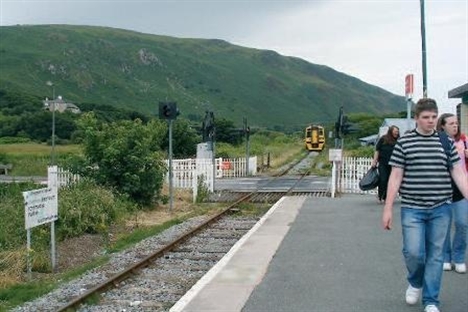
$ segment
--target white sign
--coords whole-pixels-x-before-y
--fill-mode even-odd
[[[58,219],[58,207],[57,188],[48,187],[48,188],[39,189],[31,191],[23,192],[23,196],[25,201],[25,228],[29,229],[39,225],[47,223],[52,222]]]
[[[342,159],[342,149],[329,149],[329,161],[341,161]]]

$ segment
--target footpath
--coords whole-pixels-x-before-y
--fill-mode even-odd
[[[345,194],[338,198],[285,197],[273,206],[254,228],[235,245],[227,255],[194,286],[170,311],[175,312],[183,311],[202,312],[216,311],[221,312],[265,312],[340,311],[387,312],[391,311],[406,312],[423,311],[422,305],[409,306],[405,304],[404,295],[407,286],[406,273],[401,253],[402,243],[399,202],[394,207],[394,228],[390,231],[382,230],[380,222],[383,205],[378,203],[374,196]],[[468,274],[459,274],[452,272],[444,272],[440,308],[444,312],[468,312]]]

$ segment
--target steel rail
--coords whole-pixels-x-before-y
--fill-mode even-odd
[[[89,298],[94,295],[99,294],[113,287],[117,287],[119,283],[133,275],[138,274],[139,270],[143,269],[149,265],[155,260],[190,238],[196,233],[210,224],[214,222],[227,213],[239,204],[247,201],[253,196],[260,191],[258,188],[257,189],[245,195],[223,210],[188,232],[180,236],[172,242],[153,253],[126,269],[114,275],[107,280],[90,289],[67,303],[58,309],[57,312],[68,311],[73,311],[77,309],[79,305],[85,302]],[[290,166],[278,175],[273,177],[267,184],[289,172],[294,166]],[[287,195],[291,193],[293,189],[308,173],[308,172],[300,176],[297,182],[285,193]]]
[[[252,194],[247,194],[237,201],[193,229],[177,238],[172,242],[165,246],[126,269],[116,274],[105,281],[82,294],[57,310],[58,312],[72,310],[76,309],[80,304],[84,303],[87,299],[93,295],[101,293],[110,288],[117,285],[120,282],[137,273],[141,269],[146,267],[152,262],[188,239],[200,230],[204,228],[218,219],[240,203],[246,201]]]

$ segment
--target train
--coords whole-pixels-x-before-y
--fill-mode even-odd
[[[325,147],[326,140],[325,137],[325,130],[323,126],[319,125],[309,125],[305,130],[305,148],[309,151],[318,151],[318,152],[322,151]]]

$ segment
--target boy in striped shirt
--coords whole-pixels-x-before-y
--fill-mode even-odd
[[[447,231],[449,230],[452,194],[451,177],[454,180],[464,197],[468,199],[468,182],[465,172],[461,167],[461,162],[456,149],[452,145],[450,160],[443,147],[438,134],[435,130],[438,111],[437,104],[433,99],[423,98],[416,103],[415,110],[415,117],[417,128],[403,136],[398,140],[389,163],[392,167],[388,188],[387,199],[383,210],[382,225],[384,229],[390,230],[392,226],[393,203],[398,191],[401,196],[401,219],[403,239],[403,253],[408,273],[407,278],[409,285],[406,291],[406,302],[412,305],[417,303],[422,291],[422,303],[426,312],[439,312],[439,294],[443,269],[443,247]]]

